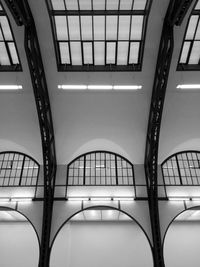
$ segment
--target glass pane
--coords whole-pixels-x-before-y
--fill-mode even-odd
[[[69,46],[67,42],[60,42],[59,45],[60,49],[61,63],[64,64],[70,64],[69,48]]]
[[[117,38],[117,16],[107,16],[106,19],[106,39],[109,40],[116,40]]]
[[[94,45],[94,53],[95,65],[105,65],[104,59],[105,57],[105,43],[103,42],[95,42]]]
[[[72,42],[70,43],[71,53],[72,61],[72,65],[82,65],[82,61],[81,46],[80,42]]]
[[[189,64],[198,64],[200,57],[200,41],[195,41],[193,45],[192,50],[190,55]]]
[[[136,10],[144,10],[145,9],[147,0],[134,0],[134,4],[133,9]]]
[[[106,9],[109,10],[118,10],[119,4],[119,0],[107,0],[107,4]]]
[[[125,65],[127,64],[128,50],[128,42],[118,42],[118,46],[117,61],[117,65]]]
[[[1,42],[0,43],[0,65],[10,65],[10,62],[7,52],[5,45],[5,43]]]
[[[80,32],[79,21],[79,17],[77,16],[68,16],[69,32],[70,41],[71,40],[80,40]]]
[[[92,16],[81,16],[81,22],[82,38],[84,40],[92,40]]]
[[[9,24],[7,18],[4,16],[0,16],[0,21],[4,36],[5,39],[8,40],[13,40]]]
[[[115,60],[116,54],[115,56],[116,43],[114,42],[107,42],[107,52],[106,50],[107,56],[107,60],[106,58],[107,62],[105,63],[110,64],[115,64]]]
[[[95,16],[94,19],[94,39],[97,40],[104,40],[105,38],[105,17],[103,16]]]
[[[191,16],[187,31],[186,36],[185,40],[186,38],[186,40],[191,39],[195,38],[194,37],[195,30],[197,25],[198,17],[199,16]]]
[[[196,33],[195,37],[196,41],[198,39],[199,41],[200,37],[200,21],[199,21]]]
[[[12,63],[15,64],[19,64],[19,61],[15,45],[12,41],[12,43],[9,42],[8,44],[12,60]]]
[[[200,1],[198,1],[195,7],[195,10],[200,10]]]
[[[142,36],[143,20],[143,16],[132,16],[131,31],[131,40],[141,40]]]
[[[137,64],[138,62],[139,53],[139,49],[140,43],[138,42],[132,42],[130,45],[130,49],[129,60],[129,64]]]
[[[67,20],[65,16],[55,16],[56,31],[57,35],[57,40],[68,40],[67,24]]]
[[[132,8],[133,0],[121,0],[120,3],[120,9],[123,10],[131,10]]]
[[[88,42],[84,42],[83,44],[84,60],[84,64],[91,64],[93,63],[92,54],[92,43]]]
[[[65,10],[64,1],[65,0],[51,0],[52,4],[54,10]]]
[[[180,61],[180,63],[186,63],[187,61],[188,54],[190,47],[190,43],[192,42],[184,42],[184,43],[181,56]]]
[[[78,10],[78,4],[77,0],[65,0],[66,6],[68,10]]]
[[[80,8],[82,10],[91,10],[91,0],[79,0]]]
[[[105,10],[105,0],[93,0],[93,9],[96,10]]]
[[[129,38],[130,21],[130,16],[120,16],[119,19],[119,34],[118,36],[119,40],[128,40]]]

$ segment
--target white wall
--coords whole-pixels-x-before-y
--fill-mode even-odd
[[[164,247],[164,251],[165,267],[189,267],[187,266],[196,267],[200,267],[200,255],[199,251],[200,243],[200,221],[194,222],[182,222],[173,222],[168,231],[165,240]]]
[[[1,222],[0,225],[0,267],[37,267],[39,258],[39,247],[37,237],[30,223],[24,222],[12,222],[6,223]]]
[[[103,267],[131,267],[135,266],[140,267],[149,267],[153,266],[151,250],[148,242],[145,236],[137,224],[133,222],[72,222],[65,224],[55,240],[52,250],[50,262],[50,267]]]

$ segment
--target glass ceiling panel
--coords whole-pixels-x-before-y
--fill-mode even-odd
[[[21,71],[21,66],[20,64],[16,46],[12,32],[7,16],[5,12],[1,3],[0,1],[0,71]]]
[[[200,51],[199,47],[200,41],[200,0],[196,3],[196,4],[190,16],[186,30],[184,39],[181,52],[177,69],[180,70],[199,70],[200,68]]]
[[[140,70],[141,68],[144,43],[144,37],[151,0],[103,0],[49,0],[48,5],[54,29],[54,34],[59,70],[135,70]],[[69,48],[64,44],[60,44],[69,40]],[[98,65],[97,69],[94,67]]]

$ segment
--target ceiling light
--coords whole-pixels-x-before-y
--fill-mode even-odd
[[[58,85],[58,89],[69,90],[83,90],[87,89],[87,85]]]
[[[142,89],[142,86],[140,85],[114,85],[113,88],[115,90],[137,90]]]
[[[22,85],[0,85],[0,90],[18,90],[22,89]]]
[[[93,201],[110,201],[113,199],[110,197],[91,197],[90,200]]]
[[[87,197],[68,197],[67,200],[70,201],[87,201],[90,199]]]
[[[11,202],[31,202],[32,200],[32,198],[11,198]]]
[[[188,197],[169,197],[168,200],[171,201],[188,201],[191,199]]]
[[[134,197],[114,197],[113,200],[116,201],[133,201],[134,199]]]
[[[182,85],[177,85],[177,87],[175,88],[180,89],[200,89],[200,84],[180,84]]]
[[[113,86],[111,85],[88,85],[88,89],[91,90],[112,90],[113,88]]]

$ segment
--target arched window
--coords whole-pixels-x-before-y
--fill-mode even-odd
[[[189,18],[185,34],[181,52],[178,65],[178,70],[199,70],[200,68],[200,0],[198,0]]]
[[[117,154],[111,152],[103,151],[93,151],[95,152],[90,152],[82,155],[78,157],[68,164],[67,169],[67,185],[79,185],[77,186],[86,185],[92,185],[103,186],[110,185],[108,186],[119,185],[121,186],[126,185],[135,185],[134,177],[134,173],[133,164],[125,158]]]
[[[162,164],[162,171],[165,185],[200,185],[200,152],[196,151],[184,151],[175,154],[167,158]]]
[[[0,155],[0,185],[1,187],[12,186],[35,186],[37,185],[39,170],[39,164],[32,158],[22,153],[16,152],[12,152],[8,151],[10,152],[1,152]]]
[[[0,71],[20,71],[22,70],[15,42],[11,27],[6,13],[0,1]]]

